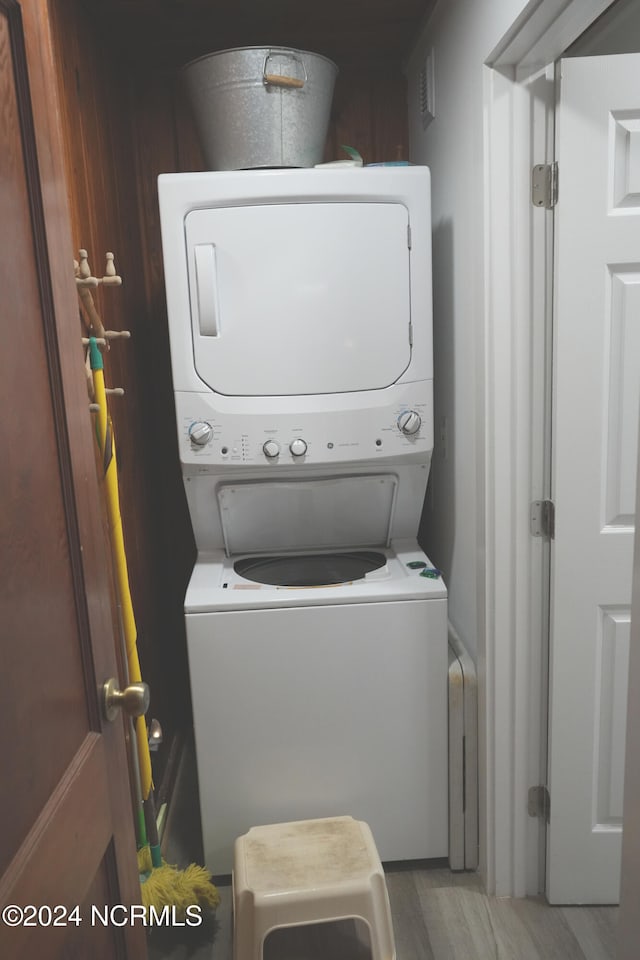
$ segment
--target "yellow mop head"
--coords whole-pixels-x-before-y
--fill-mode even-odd
[[[152,869],[149,847],[144,847],[138,853],[138,867],[142,880],[141,885],[142,903],[147,908],[152,905],[160,912],[164,906],[175,907],[176,920],[185,920],[187,906],[198,905],[204,909],[214,909],[220,904],[220,895],[212,880],[212,875],[206,868],[192,863],[184,871],[163,861],[162,866]]]

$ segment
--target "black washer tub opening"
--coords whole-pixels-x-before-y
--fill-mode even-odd
[[[310,554],[291,556],[247,557],[234,562],[234,571],[249,580],[263,584],[285,587],[312,587],[339,584],[361,579],[368,573],[381,568],[386,564],[386,555],[372,551],[356,551],[356,552],[321,554]]]

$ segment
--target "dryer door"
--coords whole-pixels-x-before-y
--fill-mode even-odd
[[[185,218],[195,366],[200,378],[217,393],[240,396],[303,395],[369,390],[387,387],[399,379],[411,361],[409,220],[406,206],[396,202],[307,202],[193,210]]]

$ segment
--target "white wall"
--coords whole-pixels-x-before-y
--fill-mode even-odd
[[[450,593],[449,619],[466,646],[477,659],[483,619],[484,547],[484,312],[485,306],[484,265],[484,176],[483,99],[484,61],[528,4],[521,0],[439,0],[410,58],[408,68],[410,159],[431,167],[433,213],[435,446],[431,477],[420,537],[432,560],[443,570]],[[419,75],[425,53],[433,49],[435,76],[435,118],[424,131],[419,108]],[[446,443],[439,440],[442,427],[446,428]]]

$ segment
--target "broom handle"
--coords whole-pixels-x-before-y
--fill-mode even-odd
[[[108,418],[102,356],[94,337],[89,339],[90,360],[94,384],[95,400],[99,407],[97,415],[98,443],[104,457],[110,451],[110,457],[104,468],[107,509],[116,573],[117,587],[121,605],[123,626],[130,682],[140,682],[142,678],[137,650],[137,631],[130,590],[118,490],[116,453],[112,427]],[[143,800],[147,800],[152,786],[152,775],[150,754],[145,721],[143,715],[135,718],[135,729]],[[108,450],[107,443],[109,431],[111,435]]]

